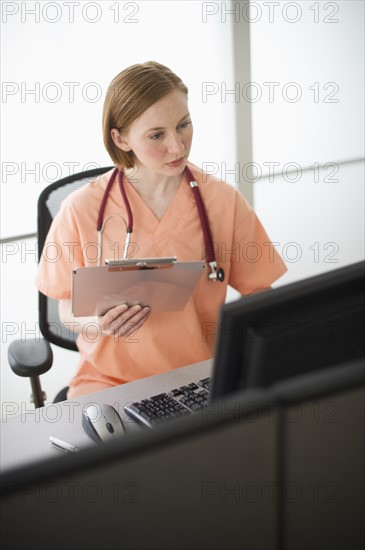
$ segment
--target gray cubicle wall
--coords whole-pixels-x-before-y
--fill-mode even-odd
[[[290,382],[277,385],[275,400],[285,401],[283,431],[280,448],[281,482],[284,489],[282,501],[284,523],[281,532],[282,548],[289,550],[338,550],[342,549],[355,550],[365,547],[365,485],[364,481],[365,467],[365,363],[362,359],[355,363],[317,373],[312,376],[300,376]]]
[[[218,549],[283,550],[336,549],[356,550],[364,547],[363,525],[364,501],[363,467],[364,461],[364,364],[359,362],[297,379],[262,392],[247,392],[219,405],[211,405],[204,414],[177,421],[153,431],[148,431],[75,455],[27,470],[15,471],[4,476],[2,507],[2,542],[5,549],[84,549]]]
[[[7,494],[2,515],[3,535],[6,548],[48,548],[51,540],[53,549],[78,548],[99,549],[126,548],[130,549],[227,548],[227,536],[233,546],[240,541],[249,539],[251,547],[273,549],[277,547],[277,504],[261,497],[261,492],[267,482],[278,483],[277,421],[271,422],[270,407],[265,405],[267,392],[252,392],[243,400],[235,400],[223,407],[211,405],[204,414],[179,420],[151,431],[129,436],[118,442],[93,449],[94,453],[80,453],[49,464],[38,466],[33,483],[29,471],[17,472],[5,476]],[[18,485],[17,490],[12,494],[12,484],[15,480]],[[50,477],[44,478],[48,468]],[[23,526],[19,530],[19,518]]]

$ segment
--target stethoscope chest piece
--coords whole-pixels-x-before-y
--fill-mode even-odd
[[[217,271],[217,279],[221,282],[225,281],[224,280],[225,274],[224,275],[224,270],[221,268],[220,267]]]
[[[225,274],[223,268],[219,268],[217,267],[217,263],[214,259],[214,261],[209,262],[210,272],[208,275],[209,279],[215,282],[218,280],[219,282],[223,282],[225,277]]]

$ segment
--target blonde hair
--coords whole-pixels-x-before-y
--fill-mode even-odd
[[[135,64],[125,69],[114,78],[108,88],[104,102],[102,122],[104,144],[115,165],[122,169],[134,167],[134,155],[132,151],[124,152],[116,146],[111,136],[111,129],[115,128],[122,132],[127,130],[131,123],[136,119],[152,105],[160,99],[176,89],[188,94],[188,89],[179,77],[167,67],[156,62],[152,61],[141,64]]]

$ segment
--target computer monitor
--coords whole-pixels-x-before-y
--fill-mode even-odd
[[[210,400],[214,401],[223,398],[232,393],[257,386],[266,387],[280,380],[364,357],[365,313],[364,303],[365,299],[365,262],[361,262],[341,268],[275,289],[269,289],[224,305],[221,310],[219,332],[217,339]]]

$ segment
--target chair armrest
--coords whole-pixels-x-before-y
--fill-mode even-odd
[[[49,370],[53,363],[53,355],[51,347],[48,341],[42,338],[38,339],[24,341],[20,340],[16,340],[11,343],[8,349],[8,361],[13,372],[19,376],[26,377],[33,377],[43,374]]]

